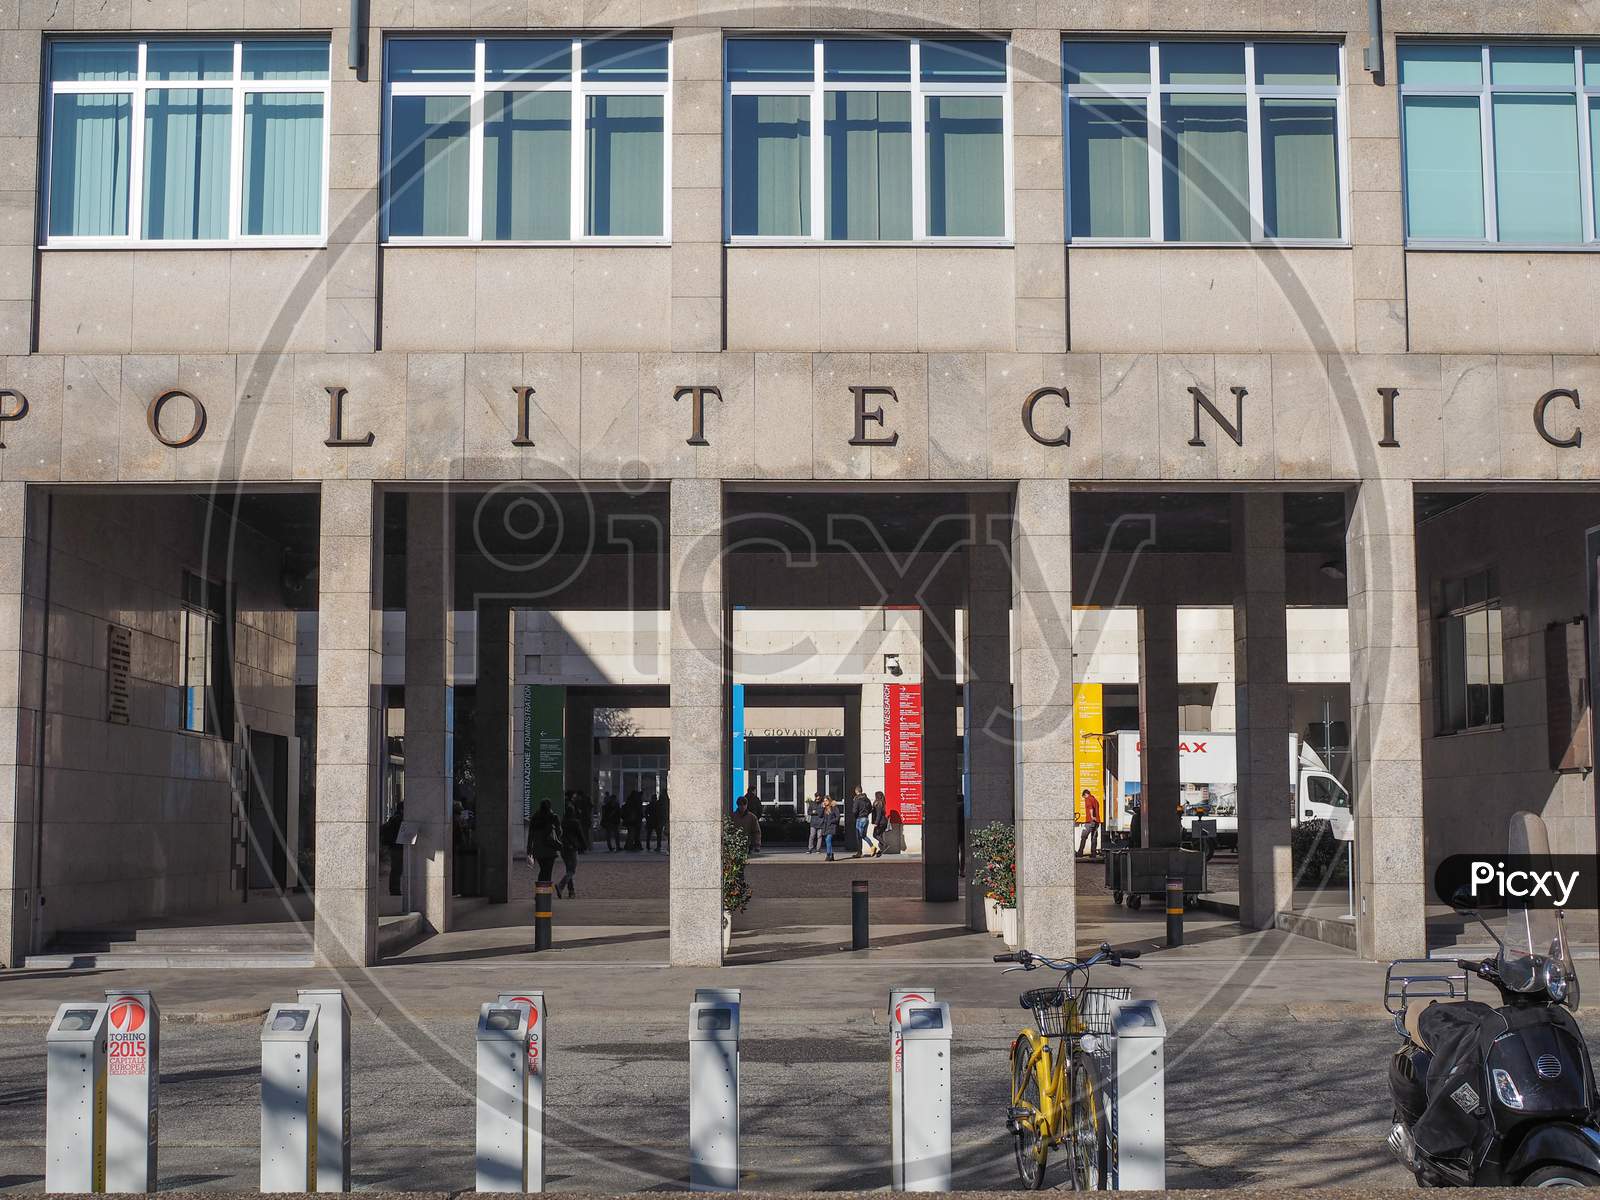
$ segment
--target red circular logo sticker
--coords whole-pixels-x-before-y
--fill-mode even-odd
[[[109,1015],[110,1023],[114,1031],[123,1035],[135,1032],[142,1028],[146,1019],[146,1008],[139,1000],[130,997],[118,999],[112,1004]]]
[[[529,1009],[529,1028],[531,1029],[538,1023],[539,1012],[533,1001],[528,997],[514,997],[512,1003],[520,1005]]]
[[[903,996],[900,1002],[896,1007],[895,1016],[895,1021],[903,1021],[903,1009],[906,1004],[927,1003],[926,998],[918,994],[912,993]]]

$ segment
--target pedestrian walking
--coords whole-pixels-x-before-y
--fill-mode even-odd
[[[754,854],[760,851],[762,842],[759,818],[754,808],[755,798],[747,793],[738,800],[732,822],[746,833],[750,847],[750,853]]]
[[[384,847],[389,859],[389,895],[394,896],[401,896],[404,856],[404,848],[399,842],[399,829],[404,820],[404,801],[398,801],[389,819],[380,828],[379,842]]]
[[[853,858],[860,858],[864,856],[871,840],[870,830],[873,803],[859,787],[852,801],[850,817],[853,822],[857,845]]]
[[[644,848],[648,850],[653,849],[658,852],[661,850],[662,829],[664,805],[661,796],[655,796],[645,805],[644,828]]]
[[[626,834],[625,850],[637,852],[643,849],[641,835],[644,816],[644,804],[641,790],[636,789],[628,793],[622,807],[622,824]]]
[[[825,796],[818,792],[812,799],[807,807],[807,817],[809,828],[807,848],[807,853],[821,852],[822,836],[821,832],[822,824],[821,815]]]
[[[884,850],[884,840],[889,828],[889,820],[885,794],[881,791],[877,791],[874,796],[871,815],[871,841],[873,849],[872,857],[882,857]]]
[[[1081,791],[1082,804],[1084,816],[1076,850],[1077,856],[1084,857],[1086,844],[1089,858],[1097,857],[1100,851],[1102,820],[1099,800],[1090,789],[1086,788]]]
[[[538,866],[538,882],[551,882],[555,861],[561,854],[562,844],[560,823],[549,800],[542,800],[529,825],[526,853]]]
[[[564,875],[555,888],[555,895],[560,896],[564,889],[569,898],[576,898],[575,880],[580,852],[588,848],[586,832],[575,806],[568,809],[561,823],[561,837],[560,854],[564,867]]]
[[[840,818],[834,799],[824,796],[820,817],[820,826],[821,840],[826,856],[825,861],[834,862],[834,838],[839,828]]]
[[[602,803],[600,815],[600,822],[609,852],[615,852],[621,849],[620,831],[622,822],[621,810],[614,793],[607,793]]]
[[[663,787],[658,799],[660,824],[657,845],[657,850],[663,850],[664,846],[670,846],[671,837],[670,808],[671,803],[669,791]]]

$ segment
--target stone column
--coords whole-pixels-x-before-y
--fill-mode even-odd
[[[37,813],[37,739],[42,703],[45,572],[47,560],[43,529],[45,501],[42,492],[17,481],[0,484],[0,963],[15,969],[32,950],[33,868]]]
[[[337,353],[368,353],[380,348],[379,295],[379,193],[383,108],[382,69],[383,22],[370,5],[364,61],[357,70],[349,67],[349,26],[332,28],[332,113],[337,115],[330,136],[325,337],[325,350]],[[337,5],[342,17],[348,17],[348,4]]]
[[[507,601],[486,599],[479,602],[477,628],[477,676],[474,724],[477,778],[476,821],[480,887],[491,904],[511,901],[510,886],[512,857],[524,850],[513,831],[521,831],[521,803],[512,803],[512,684],[513,610]]]
[[[956,667],[954,609],[924,607],[921,612],[922,686],[923,887],[925,901],[933,903],[953,902],[959,899],[959,874],[957,861],[956,782],[960,758],[956,738]]]
[[[719,479],[677,479],[670,484],[671,807],[670,812],[670,961],[677,966],[715,966],[721,964],[721,823],[728,780],[726,706],[727,682],[722,551],[722,493]]]
[[[1026,948],[1048,956],[1067,956],[1075,953],[1076,919],[1073,792],[1071,508],[1070,485],[1066,479],[1034,480],[1019,480],[1012,543],[1016,637],[1012,671],[1018,744],[1015,798],[1020,935]]]
[[[1179,771],[1179,723],[1176,608],[1171,604],[1142,606],[1138,616],[1140,681],[1139,688],[1142,844],[1146,847],[1174,847],[1179,844],[1181,831],[1177,807],[1180,796]]]
[[[1367,38],[1360,34],[1347,44],[1351,210],[1352,274],[1354,287],[1356,347],[1363,354],[1400,354],[1410,349],[1407,305],[1400,130],[1400,115],[1392,84],[1383,87],[1360,65]],[[1294,294],[1302,286],[1289,262],[1271,254],[1263,260],[1269,274],[1286,294]],[[1398,77],[1395,40],[1389,35],[1385,49],[1386,74],[1391,82]]]
[[[967,908],[969,929],[985,929],[984,897],[974,878],[981,865],[970,850],[973,832],[995,821],[1010,823],[1015,820],[1013,717],[1011,670],[1010,623],[1013,594],[1010,564],[1000,519],[1009,516],[1010,498],[996,494],[974,495],[968,506],[973,518],[973,544],[968,550],[966,589],[964,723],[967,763]]]
[[[672,147],[673,151],[672,209],[672,349],[680,351],[717,351],[723,347],[722,126],[723,98],[721,79],[722,33],[716,26],[673,29]]]
[[[322,484],[320,514],[317,681],[315,947],[318,960],[332,966],[365,966],[376,961],[378,905],[377,834],[382,756],[380,697],[382,673],[380,586],[382,498],[369,481],[329,480]]]
[[[1346,549],[1351,658],[1351,701],[1354,759],[1358,905],[1357,940],[1360,957],[1379,961],[1426,953],[1420,681],[1413,488],[1409,480],[1366,480],[1349,509]]]
[[[1012,36],[1015,174],[1015,304],[1017,351],[1061,354],[1068,349],[1066,257],[1064,244],[1063,137],[1061,86],[1061,37],[1059,29],[1014,29]]]
[[[844,758],[843,787],[846,795],[860,777],[862,768],[863,742],[862,722],[863,718],[862,685],[852,685],[845,691],[843,698],[843,721],[845,748]],[[835,800],[842,800],[843,796],[834,796]]]
[[[1290,907],[1293,883],[1290,844],[1290,808],[1285,796],[1285,763],[1289,732],[1289,701],[1287,679],[1286,579],[1282,493],[1252,492],[1234,496],[1232,525],[1236,588],[1233,610],[1240,919],[1247,928],[1273,929],[1277,913]]]
[[[435,932],[448,932],[452,924],[453,864],[454,561],[454,541],[450,497],[446,492],[415,492],[407,497],[406,550],[405,739],[407,819],[418,823],[419,833],[410,864],[421,881],[420,900],[423,917]]]
[[[574,694],[568,690],[565,713],[565,758],[564,767],[565,789],[573,791],[583,790],[593,798],[593,733],[595,702],[592,696]]]

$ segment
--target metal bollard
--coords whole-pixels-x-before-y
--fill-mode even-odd
[[[526,1192],[540,1192],[544,1191],[545,1129],[544,1102],[544,1086],[549,1054],[549,1011],[543,991],[528,991],[521,993],[501,993],[497,998],[497,1005],[515,1005],[528,1011],[527,1043],[528,1073],[527,1077],[526,1136]]]
[[[1167,946],[1172,947],[1181,947],[1184,943],[1184,884],[1182,879],[1169,877],[1166,882]]]
[[[1112,1001],[1111,1012],[1114,1087],[1112,1107],[1112,1144],[1116,1149],[1110,1171],[1112,1187],[1119,1190],[1161,1191],[1166,1189],[1165,1154],[1164,1056],[1166,1029],[1158,1004],[1151,1000]]]
[[[549,949],[552,943],[553,885],[550,881],[535,883],[535,914],[534,953]]]
[[[855,880],[852,884],[852,950],[867,950],[869,943],[868,888],[868,880]]]
[[[106,1130],[107,1012],[104,1003],[67,1003],[60,1006],[47,1034],[46,1162],[45,1187],[46,1192],[97,1193],[106,1189]]]
[[[481,1193],[522,1193],[527,1187],[528,1022],[531,1010],[518,1004],[483,1004],[476,1034],[476,1190]]]
[[[351,1190],[351,1116],[350,1013],[343,993],[338,989],[300,989],[297,993],[298,1004],[318,1007],[318,1147],[316,1192],[347,1192]]]
[[[147,989],[106,990],[107,1026],[107,1144],[106,1191],[120,1193],[146,1193],[155,1191],[158,1183],[159,1040],[160,1014],[153,996]]]
[[[690,1052],[690,1186],[693,1191],[737,1191],[739,1187],[740,1122],[739,1093],[740,1072],[739,1031],[741,1005],[727,1000],[697,1001],[690,1004],[689,1024]]]
[[[930,988],[891,989],[889,1008],[889,1019],[891,1038],[890,1115],[891,1135],[891,1185],[894,1190],[904,1190],[904,1114],[905,1096],[903,1066],[903,1043],[901,1028],[904,1007],[910,1004],[926,1004],[935,1002],[935,991]]]
[[[905,1097],[902,1143],[903,1150],[902,1191],[947,1192],[951,1190],[952,1164],[951,1079],[952,1025],[948,1003],[918,1003],[903,1006],[900,1032],[904,1050],[903,1084]]]
[[[272,1193],[300,1193],[316,1191],[318,1152],[318,1037],[319,1005],[272,1005],[261,1029],[260,1191]]]

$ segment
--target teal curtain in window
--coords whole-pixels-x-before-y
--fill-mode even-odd
[[[1404,99],[1403,123],[1405,142],[1405,199],[1408,236],[1415,238],[1481,240],[1485,236],[1479,103],[1477,97],[1413,96]]]
[[[143,235],[147,238],[179,240],[225,238],[229,236],[228,206],[231,127],[231,92],[222,90],[156,89],[147,93],[145,123],[145,162]]]
[[[732,233],[737,236],[809,236],[811,231],[811,142],[810,97],[801,96],[739,96],[732,99]]]
[[[1494,94],[1493,99],[1496,205],[1501,242],[1572,243],[1583,240],[1576,100],[1572,95],[1530,94]]]
[[[910,95],[904,92],[830,91],[825,94],[824,129],[825,187],[825,237],[834,240],[909,240],[912,236]]]
[[[75,95],[65,94],[55,96],[51,146],[49,228],[53,236],[121,236],[127,234],[131,119],[131,95]]]
[[[316,237],[322,232],[323,100],[319,93],[252,93],[245,96],[244,129],[242,233],[248,235]]]
[[[664,98],[659,96],[590,96],[587,117],[588,179],[586,185],[586,232],[596,236],[660,237],[664,234],[663,192],[664,180]]]
[[[1595,208],[1594,217],[1594,228],[1600,232],[1600,100],[1590,100],[1588,114],[1590,134],[1592,178],[1591,194]]]
[[[1335,99],[1263,99],[1261,103],[1261,133],[1263,168],[1264,229],[1268,237],[1337,239],[1340,235],[1339,183],[1337,169],[1337,119]]]
[[[1005,233],[1003,102],[1000,97],[931,97],[927,99],[927,232],[929,236],[1003,237]]]
[[[1246,111],[1243,96],[1175,93],[1163,96],[1163,176],[1166,234],[1168,241],[1247,241],[1250,234],[1249,207],[1249,159]]]
[[[485,99],[483,179],[483,238],[490,240],[568,240],[571,236],[571,154],[572,98],[565,92],[502,92],[488,94]]]
[[[452,96],[439,97],[397,96],[392,102],[389,233],[399,236],[466,236],[469,231],[469,98]]]
[[[1143,102],[1131,101],[1073,99],[1069,115],[1069,169],[1071,184],[1071,234],[1076,237],[1146,238],[1150,236],[1148,110]]]

